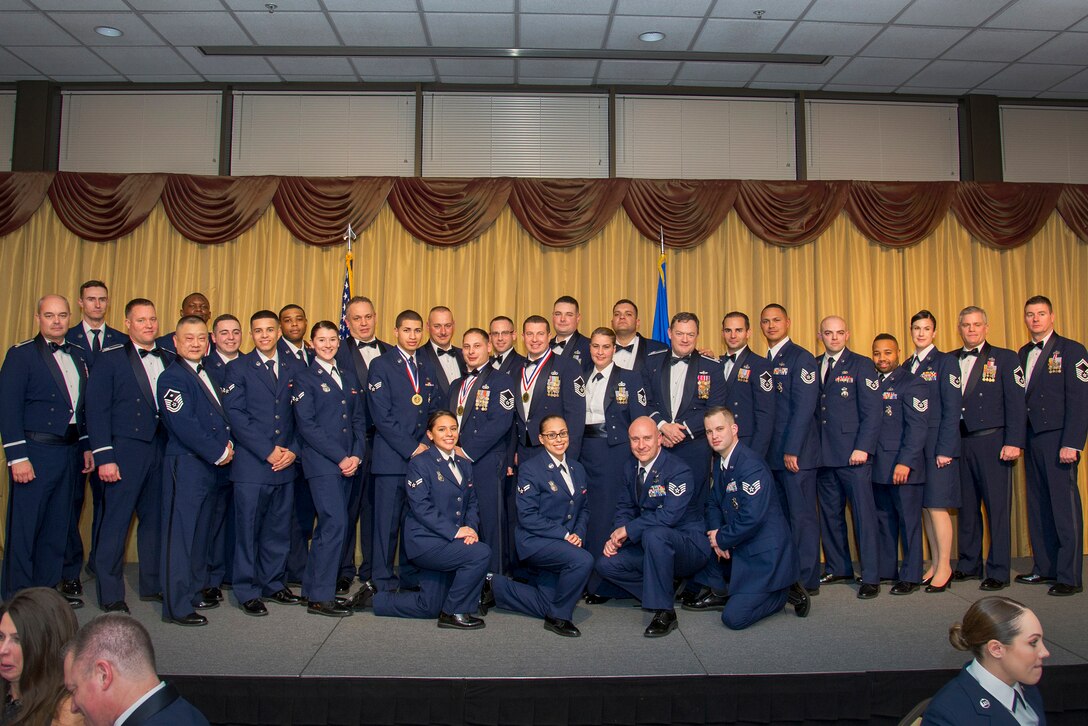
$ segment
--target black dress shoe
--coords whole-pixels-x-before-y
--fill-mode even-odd
[[[84,601],[77,597],[65,595],[64,597],[69,605],[72,609],[80,609],[84,607]]]
[[[578,637],[581,635],[580,631],[571,621],[545,617],[544,622],[545,629],[564,637]]]
[[[482,615],[486,615],[490,608],[495,607],[496,602],[490,581],[485,580],[481,593],[479,605],[479,613]]]
[[[70,596],[81,596],[83,593],[83,588],[79,579],[71,579],[69,580],[61,580],[57,588],[62,594]]]
[[[879,584],[894,584],[897,580],[892,577],[880,577],[879,580]],[[864,584],[862,576],[855,576],[854,579],[855,583],[859,585]]]
[[[1007,588],[1010,584],[1007,582],[1003,582],[989,577],[982,581],[979,588],[980,590],[989,592],[998,591]]]
[[[127,614],[131,614],[130,609],[124,601],[118,601],[104,605],[102,608],[104,612],[119,612]]]
[[[678,623],[675,611],[657,610],[651,622],[644,632],[644,637],[663,637],[667,635],[678,627]]]
[[[798,582],[791,586],[787,596],[787,603],[795,607],[795,612],[798,617],[807,617],[811,608],[811,602],[808,590]]]
[[[862,584],[859,589],[857,595],[857,599],[872,599],[876,597],[880,594],[880,584]]]
[[[967,573],[957,569],[953,571],[952,580],[958,582],[959,582],[971,579],[980,579],[980,575],[977,573]]]
[[[294,593],[289,588],[284,588],[270,595],[262,597],[262,600],[267,601],[274,602],[285,605],[298,605],[302,603],[302,598]]]
[[[163,602],[163,594],[160,592],[149,595],[140,595],[139,598],[140,601],[149,602]]]
[[[345,602],[345,606],[360,613],[373,605],[373,598],[376,592],[376,588],[372,582],[368,580],[362,583],[362,587],[355,594]]]
[[[217,608],[220,604],[218,599],[208,599],[207,597],[203,597],[200,601],[196,602],[193,606],[196,610],[204,610]]]
[[[607,603],[612,599],[611,597],[603,596],[592,593],[586,593],[583,598],[583,600],[586,604],[593,605],[597,605]]]
[[[702,594],[698,598],[682,603],[681,607],[686,610],[693,611],[722,611],[729,599],[728,595],[715,594],[712,590],[708,589]]]
[[[1071,596],[1082,592],[1083,588],[1082,586],[1076,586],[1063,583],[1057,583],[1049,588],[1048,595],[1057,596]]]
[[[451,614],[441,612],[438,618],[437,624],[439,628],[462,629],[478,629],[486,626],[486,622],[482,619],[470,614],[457,613]]]
[[[202,595],[205,600],[210,600],[223,601],[224,597],[221,589],[217,587],[210,587],[202,590]]]
[[[891,595],[907,595],[919,590],[920,586],[919,584],[905,581],[900,581],[895,583],[890,590]]]
[[[1030,573],[1032,574],[1018,575],[1014,578],[1015,582],[1023,584],[1039,584],[1052,583],[1056,581],[1055,578],[1044,577],[1043,575],[1036,573]]]
[[[311,614],[322,615],[332,617],[345,617],[353,615],[353,610],[337,600],[331,600],[329,601],[310,601],[307,607],[307,612]]]
[[[832,583],[849,581],[854,579],[852,575],[835,575],[831,573],[826,573],[821,576],[819,580],[821,584],[830,584]]]
[[[352,580],[348,577],[339,577],[337,580],[335,590],[335,594],[340,595],[346,595],[350,589]]]
[[[165,622],[171,623],[183,626],[193,627],[206,625],[208,622],[207,618],[194,612],[184,616],[172,618],[164,617]]]
[[[255,598],[241,604],[241,608],[247,615],[256,616],[267,616],[268,610],[260,598]]]

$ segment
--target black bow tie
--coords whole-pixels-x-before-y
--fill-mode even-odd
[[[357,349],[369,348],[378,349],[378,344],[377,340],[373,340],[368,342],[364,341],[357,341]]]
[[[680,363],[690,363],[692,357],[689,353],[689,355],[680,357],[675,356],[671,356],[670,362],[670,366],[674,366]]]
[[[141,348],[138,348],[138,352],[141,358],[141,359],[145,358],[149,355],[155,356],[161,359],[163,358],[163,351],[158,347],[149,350]]]
[[[198,375],[205,370],[203,365],[198,363],[196,367],[196,372]]]
[[[1042,341],[1035,342],[1031,345],[1034,347],[1040,350],[1044,347],[1045,343],[1045,340],[1040,340]]]
[[[66,353],[70,353],[70,344],[66,342],[60,344],[50,341],[48,345],[51,351],[55,352],[59,350]]]
[[[971,349],[969,350],[961,350],[958,357],[962,360],[968,357],[973,356],[977,357],[979,354],[979,349]]]
[[[724,360],[730,362],[734,363],[736,362],[737,354],[730,354],[725,356]]]
[[[634,343],[631,343],[627,345],[617,345],[616,350],[617,352],[621,351],[625,351],[632,354],[634,347]]]
[[[451,357],[455,357],[455,352],[452,347],[446,350],[440,349],[436,350],[438,356],[446,355]]]

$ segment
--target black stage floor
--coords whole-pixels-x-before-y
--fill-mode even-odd
[[[920,700],[932,695],[968,658],[948,645],[947,630],[983,592],[970,580],[942,594],[889,595],[886,588],[875,601],[859,601],[851,584],[824,585],[807,619],[798,619],[790,608],[741,633],[726,630],[715,613],[679,612],[680,629],[661,640],[641,636],[650,616],[627,601],[579,607],[574,617],[583,637],[567,640],[544,630],[540,621],[508,612],[491,611],[485,630],[474,632],[439,630],[434,622],[379,618],[368,612],[340,620],[307,614],[304,608],[269,605],[269,617],[247,617],[230,597],[223,607],[205,612],[211,623],[201,629],[162,624],[158,605],[129,598],[133,614],[149,627],[156,647],[159,669],[216,724],[702,724],[725,723],[782,724],[894,724]],[[1088,594],[1065,598],[1047,597],[1045,586],[1014,585],[1002,593],[1029,605],[1040,616],[1050,654],[1042,684],[1050,724],[1088,724]],[[87,581],[88,605],[78,613],[82,623],[100,612],[93,604],[93,581]],[[1021,573],[1028,563],[1020,560],[1013,567]]]

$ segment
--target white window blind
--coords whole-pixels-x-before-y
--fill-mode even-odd
[[[11,171],[14,127],[16,93],[0,92],[0,171]]]
[[[429,93],[424,96],[423,175],[435,177],[489,177],[500,176],[594,178],[608,176],[607,98],[599,95],[506,95]]]
[[[236,92],[234,96],[232,131],[231,174],[238,175],[372,176],[409,176],[414,173],[415,143],[415,98],[413,94],[301,94]]]
[[[1088,183],[1088,109],[1076,108],[1002,106],[1000,110],[1004,180],[1012,182],[1027,182]]]
[[[616,96],[616,176],[638,178],[691,178],[796,179],[794,119],[793,102],[788,100],[749,100],[706,98],[657,98],[638,96]]]
[[[141,172],[164,172],[206,174],[218,174],[219,163],[220,93],[187,93],[63,92],[59,169],[68,171],[137,173]]]
[[[920,104],[901,102],[875,103],[859,102],[811,101],[806,103],[808,165],[809,179],[835,179],[897,181],[942,181],[959,179],[959,136],[957,107],[953,104]]]

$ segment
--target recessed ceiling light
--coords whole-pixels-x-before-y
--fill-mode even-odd
[[[93,30],[97,33],[103,36],[112,38],[121,37],[124,33],[120,30],[110,26],[98,26]]]
[[[664,33],[657,31],[650,31],[639,34],[639,39],[645,42],[658,42],[662,40],[666,37]]]

